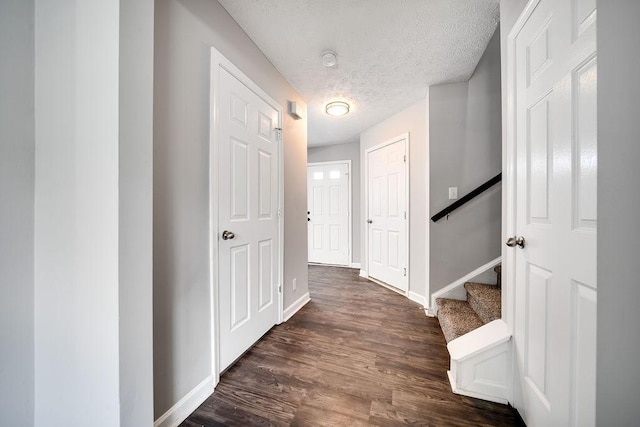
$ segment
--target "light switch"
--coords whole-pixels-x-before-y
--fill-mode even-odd
[[[458,198],[458,188],[456,187],[449,187],[449,198],[450,200],[454,200]]]

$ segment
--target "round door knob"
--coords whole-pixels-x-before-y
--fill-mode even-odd
[[[234,238],[235,236],[236,235],[232,232],[225,230],[222,234],[222,239],[225,240],[229,240]]]
[[[371,219],[367,219],[367,223],[370,224],[374,223],[373,222],[373,220]]]
[[[525,240],[523,236],[519,236],[515,237],[511,237],[506,241],[506,245],[509,247],[513,247],[517,246],[521,248],[524,248],[525,244]]]

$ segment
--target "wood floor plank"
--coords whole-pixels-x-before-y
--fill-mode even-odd
[[[334,426],[388,426],[411,425],[446,426],[518,426],[516,416],[511,407],[452,394],[446,373],[449,363],[446,343],[436,318],[426,318],[422,308],[405,297],[358,276],[357,270],[319,266],[309,266],[309,287],[312,300],[286,323],[275,327],[223,375],[215,392],[183,423],[183,427],[208,426]]]

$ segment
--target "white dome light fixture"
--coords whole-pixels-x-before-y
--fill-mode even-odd
[[[341,116],[345,115],[350,111],[350,107],[347,102],[339,101],[335,101],[327,104],[325,110],[328,115],[335,116]]]
[[[326,51],[321,54],[322,62],[325,67],[334,67],[337,63],[337,55],[335,52],[331,51]]]

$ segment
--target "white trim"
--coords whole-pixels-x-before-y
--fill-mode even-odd
[[[426,297],[415,292],[411,291],[409,291],[407,296],[410,300],[419,304],[423,307],[426,307],[427,299]]]
[[[346,164],[348,172],[348,236],[348,263],[340,266],[344,266],[348,267],[352,265],[353,261],[353,228],[352,224],[353,220],[352,197],[353,199],[352,190],[352,160],[335,160],[337,161],[315,162],[307,163],[307,168],[310,166],[320,166],[333,165]]]
[[[364,214],[365,222],[369,215],[369,181],[368,177],[369,169],[369,154],[372,152],[387,146],[404,140],[405,154],[406,158],[405,167],[405,203],[406,219],[405,224],[406,246],[406,266],[407,290],[401,293],[408,297],[408,293],[410,288],[410,202],[410,177],[409,173],[410,165],[410,157],[409,153],[410,141],[410,133],[406,132],[393,138],[369,148],[364,151],[364,208]],[[369,230],[368,225],[365,228],[364,238],[365,246],[361,251],[364,256],[364,263],[368,269],[369,263]],[[362,276],[362,270],[360,276],[372,279],[367,276]]]
[[[352,261],[351,266],[351,268],[358,269],[362,268],[360,263],[353,263]]]
[[[287,321],[311,300],[310,298],[310,294],[307,292],[294,302],[287,308],[283,312],[284,318],[283,322]]]
[[[368,273],[364,270],[361,269],[359,275],[359,276],[367,279],[369,278]]]
[[[464,286],[465,283],[477,276],[501,263],[502,257],[500,256],[477,268],[471,272],[446,286],[431,295],[429,310],[431,315],[435,316],[437,308],[436,303],[436,299],[454,291],[457,288]]]
[[[425,100],[425,164],[424,168],[425,192],[425,211],[428,217],[429,216],[430,210],[430,98],[429,87],[427,87],[427,94]],[[424,290],[425,300],[424,309],[428,317],[428,297],[430,294],[430,239],[431,221],[427,217],[425,229],[424,267],[425,277],[424,276],[425,283]]]
[[[203,403],[214,391],[214,379],[212,375],[208,376],[154,422],[154,427],[176,427],[181,423]]]
[[[224,69],[247,87],[278,113],[278,128],[282,129],[283,123],[283,109],[277,102],[215,48],[211,46],[210,81],[210,132],[209,181],[210,185],[209,194],[209,209],[210,271],[211,319],[212,343],[211,347],[212,361],[211,369],[214,386],[218,384],[220,375],[219,362],[219,348],[220,344],[219,323],[217,306],[218,298],[219,249],[218,235],[219,231],[218,202],[218,131],[219,127],[218,118],[219,108],[218,104],[219,80],[220,68]],[[284,286],[284,156],[283,131],[281,131],[278,142],[279,158],[278,173],[279,185],[279,195],[278,206],[280,214],[278,222],[279,236],[279,263],[278,286],[281,290]],[[278,314],[276,323],[281,323],[283,318],[284,292],[278,292]]]
[[[541,0],[530,0],[524,8],[508,35],[506,43],[506,109],[503,120],[506,130],[506,135],[503,139],[503,182],[502,186],[503,196],[502,242],[506,241],[507,237],[516,235],[517,192],[517,150],[516,146],[517,124],[517,77],[516,38],[539,4]],[[516,292],[515,281],[516,251],[508,250],[503,244],[502,249],[503,260],[502,267],[502,315],[509,332],[514,338],[514,350],[511,355],[510,385],[508,393],[508,400],[516,408],[522,408],[524,404],[520,395],[514,391],[519,387],[519,380],[516,376],[516,369],[518,365],[517,352],[515,348]]]

